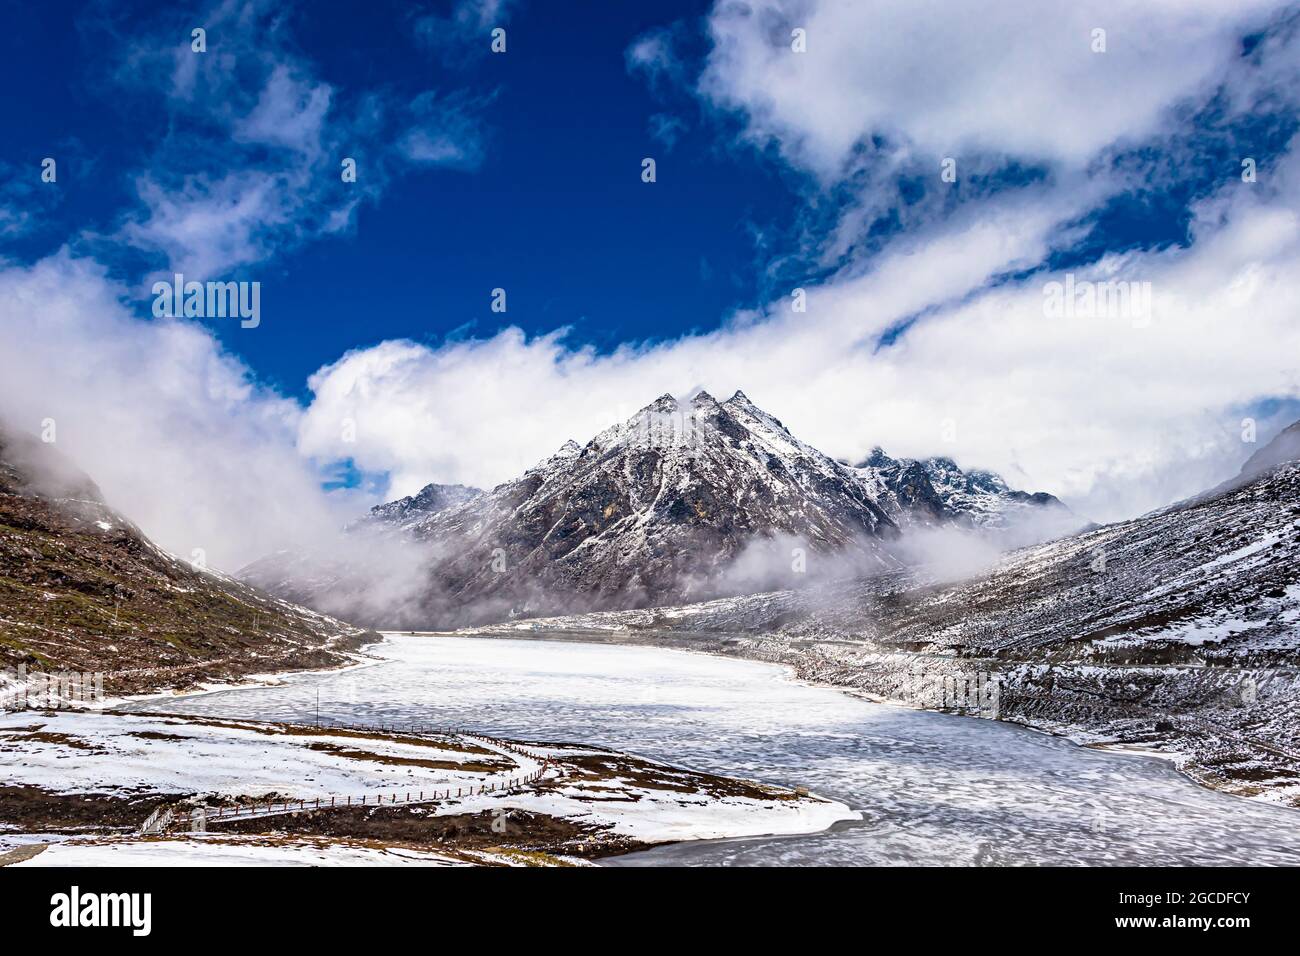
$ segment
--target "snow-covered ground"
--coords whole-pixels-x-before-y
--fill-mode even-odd
[[[330,733],[285,733],[272,726],[249,721],[195,722],[178,717],[125,716],[113,713],[56,712],[49,714],[20,711],[0,714],[0,786],[35,785],[56,792],[91,793],[145,791],[255,798],[272,793],[302,801],[339,794],[376,794],[477,784],[485,773],[458,770],[430,764],[459,764],[485,759],[452,746],[438,747],[436,741],[414,743]],[[492,754],[488,759],[500,764],[500,773],[525,775],[537,767],[535,763],[519,764],[504,755]]]
[[[13,712],[0,715],[0,786],[32,788],[94,800],[105,796],[120,801],[162,797],[186,814],[191,806],[297,802],[343,805],[383,797],[400,804],[432,798],[437,790],[450,795],[414,808],[422,816],[534,814],[563,819],[612,843],[615,838],[643,843],[815,832],[860,815],[841,803],[780,788],[726,781],[667,765],[582,746],[530,744],[522,750],[469,735],[407,735],[331,727],[287,725],[241,719],[88,712]],[[409,863],[466,862],[466,856],[399,852],[390,848],[242,839],[140,840],[130,833],[29,835],[0,821],[0,850],[45,842],[54,844],[30,860],[31,865],[156,862],[161,864],[242,863]],[[469,796],[472,788],[529,777],[549,758],[549,768],[534,785]]]
[[[287,677],[279,687],[227,691],[165,704],[169,709],[298,721],[314,712],[319,691],[321,714],[341,720],[454,722],[508,737],[585,743],[639,754],[680,766],[790,786],[801,785],[864,813],[864,819],[810,835],[695,844],[618,858],[620,863],[670,858],[676,862],[703,862],[961,865],[976,862],[1027,864],[1300,864],[1300,818],[1296,811],[1206,790],[1183,778],[1168,761],[1103,752],[1006,724],[869,703],[833,689],[800,683],[784,667],[673,650],[566,642],[452,637],[395,637],[374,649],[390,664],[331,676]]]

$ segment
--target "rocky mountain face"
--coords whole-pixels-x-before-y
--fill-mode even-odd
[[[799,575],[819,572],[818,558],[831,556],[856,570],[876,571],[898,565],[885,546],[899,531],[849,469],[794,438],[784,426],[739,393],[720,403],[703,391],[684,403],[666,394],[628,420],[603,431],[584,446],[571,442],[521,477],[461,504],[405,525],[412,536],[437,550],[433,575],[441,608],[474,606],[480,615],[533,614],[548,608],[634,606],[796,583]]]
[[[105,690],[120,693],[254,671],[325,665],[343,660],[335,651],[354,644],[358,629],[260,592],[247,585],[178,560],[155,546],[130,521],[107,505],[93,481],[46,444],[0,424],[0,667],[109,672]]]
[[[920,460],[891,458],[878,447],[854,469],[876,501],[900,528],[947,526],[975,530],[1004,537],[1010,546],[1031,543],[1074,531],[1083,524],[1061,501],[1046,492],[1029,493],[1011,489],[999,474],[982,470],[963,471],[950,457],[936,457]]]
[[[373,507],[359,523],[392,528],[401,531],[411,530],[430,516],[457,506],[482,494],[482,490],[462,485],[445,485],[432,483],[427,485],[416,494]]]

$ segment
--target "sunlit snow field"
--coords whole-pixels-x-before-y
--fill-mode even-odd
[[[334,673],[290,676],[279,686],[215,692],[147,708],[269,719],[314,719],[318,703],[321,717],[348,721],[450,723],[523,739],[594,743],[714,772],[809,788],[864,812],[866,819],[816,835],[677,845],[620,858],[613,863],[772,864],[1300,864],[1300,812],[1208,791],[1186,780],[1164,761],[1098,752],[1013,726],[865,702],[831,689],[800,684],[783,667],[663,649],[545,641],[395,636],[373,650],[386,663]]]

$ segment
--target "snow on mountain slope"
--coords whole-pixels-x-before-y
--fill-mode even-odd
[[[897,536],[897,528],[870,498],[850,470],[793,437],[777,420],[758,409],[741,392],[722,404],[703,391],[684,403],[666,394],[624,422],[606,429],[581,448],[572,443],[522,477],[407,527],[416,539],[436,544],[446,557],[432,571],[440,592],[462,607],[475,602],[492,614],[529,613],[560,607],[636,606],[800,580],[795,575],[819,570],[808,554],[841,556],[856,569],[881,570],[898,564],[882,545]]]
[[[992,533],[1004,538],[1010,547],[1053,538],[1077,529],[1083,524],[1062,502],[1045,492],[1029,493],[1011,489],[999,474],[982,470],[963,471],[950,457],[934,457],[922,460],[891,458],[878,447],[854,469],[877,503],[903,528],[952,526]]]
[[[482,494],[482,490],[461,485],[445,485],[430,483],[414,495],[376,506],[364,517],[357,524],[377,524],[407,531],[431,515],[457,506]]]

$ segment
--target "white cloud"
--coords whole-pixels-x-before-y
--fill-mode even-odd
[[[1293,150],[1265,184],[1230,183],[1202,209],[1195,246],[1102,263],[1077,279],[1119,278],[1152,283],[1151,320],[1116,317],[1049,319],[1044,314],[1044,283],[1064,277],[1042,274],[1017,284],[986,288],[989,278],[1042,257],[1055,225],[1076,210],[1056,194],[1020,195],[986,204],[926,236],[901,238],[863,273],[845,274],[810,292],[807,314],[794,314],[784,299],[717,332],[603,354],[567,348],[559,334],[529,340],[518,330],[438,348],[392,342],[350,353],[312,378],[315,398],[302,422],[302,448],[321,457],[349,454],[363,468],[394,473],[393,495],[409,493],[430,480],[490,485],[511,476],[571,438],[581,441],[665,391],[681,393],[702,385],[722,399],[737,387],[785,421],[797,435],[835,455],[854,458],[878,443],[901,455],[949,454],[965,463],[997,468],[1016,484],[1067,496],[1090,518],[1117,518],[1190,494],[1225,476],[1248,454],[1237,433],[1241,406],[1270,397],[1300,397],[1300,327],[1293,319],[1300,292],[1300,164]],[[878,334],[928,306],[925,317],[892,347],[876,349]],[[344,447],[336,437],[344,417],[358,422],[358,443]],[[949,419],[956,428],[955,443],[941,440]]]
[[[0,271],[0,335],[6,344],[0,352],[0,412],[12,426],[37,435],[48,417],[56,423],[57,447],[91,475],[110,502],[164,547],[186,560],[200,547],[211,565],[230,570],[291,542],[319,544],[361,504],[330,500],[320,489],[319,475],[297,454],[294,444],[300,410],[297,404],[257,385],[246,367],[224,352],[207,329],[180,320],[140,321],[123,304],[127,291],[107,278],[101,266],[62,252],[28,267],[11,266]]]
[[[247,115],[238,119],[234,126],[235,137],[240,141],[287,147],[311,159],[318,157],[321,151],[321,136],[332,95],[331,86],[300,74],[292,65],[278,62],[273,66],[253,108]]]
[[[437,52],[442,59],[462,64],[475,57],[487,54],[490,49],[490,34],[493,29],[507,26],[511,8],[516,5],[514,0],[456,0],[446,15],[431,13],[418,17],[414,24],[415,37],[424,45]]]
[[[167,188],[148,174],[137,182],[138,195],[148,211],[147,215],[124,223],[120,237],[136,246],[163,252],[169,267],[195,277],[217,277],[231,270],[263,259],[292,232],[300,230],[301,199],[284,176],[271,172],[243,170],[214,179],[201,175],[188,177],[179,188]]]
[[[936,0],[820,0],[720,0],[708,21],[714,46],[699,89],[717,105],[744,112],[752,138],[776,141],[789,159],[828,179],[842,173],[856,145],[866,136],[882,135],[934,158],[979,152],[1080,166],[1115,141],[1150,136],[1167,121],[1166,110],[1181,99],[1201,95],[1221,79],[1239,51],[1240,34],[1286,6],[1281,0],[1165,0],[1149,3],[1109,0],[1062,2],[1007,0],[998,3],[958,4]],[[807,53],[791,52],[791,29],[807,30]],[[1106,53],[1092,53],[1092,30],[1106,30]]]
[[[426,91],[401,102],[375,92],[346,96],[320,76],[314,64],[297,52],[279,6],[264,0],[226,0],[213,5],[200,18],[209,31],[210,50],[200,55],[176,43],[174,27],[136,40],[118,80],[135,92],[162,97],[161,106],[173,128],[136,182],[140,206],[126,215],[113,239],[157,255],[169,269],[208,279],[285,252],[305,242],[352,228],[354,212],[363,201],[377,199],[397,171],[416,166],[476,167],[484,154],[483,135],[473,102],[463,93],[438,96]],[[344,156],[358,160],[358,177],[346,190],[334,189]],[[489,2],[480,12],[488,16],[498,6]]]
[[[685,76],[685,65],[675,51],[675,27],[661,27],[649,31],[636,38],[625,51],[625,63],[630,72],[639,72],[656,88],[663,84],[682,84]]]
[[[408,107],[404,121],[407,128],[397,144],[400,154],[412,164],[442,166],[459,169],[473,169],[481,163],[485,152],[481,125],[474,114],[483,107],[463,96],[439,97],[430,91],[416,97]]]

